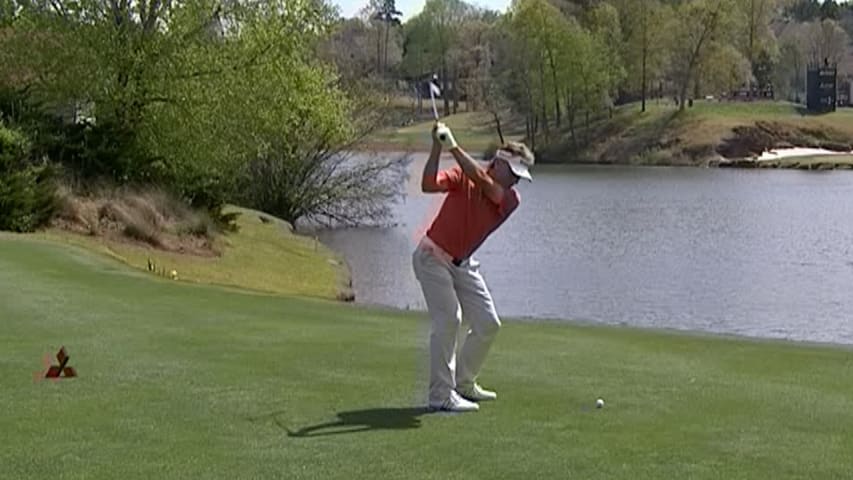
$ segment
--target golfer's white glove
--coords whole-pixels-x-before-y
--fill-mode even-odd
[[[457,148],[458,146],[449,127],[444,124],[439,122],[436,129],[436,136],[441,144],[446,148],[450,149]]]

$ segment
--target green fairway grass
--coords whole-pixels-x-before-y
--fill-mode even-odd
[[[79,249],[16,235],[0,238],[0,467],[2,479],[495,479],[849,479],[853,470],[853,353],[849,348],[805,345],[548,322],[534,325],[506,320],[481,377],[484,387],[497,389],[500,398],[474,414],[425,414],[428,325],[423,313],[369,309],[329,301],[254,294],[162,279]],[[64,344],[79,377],[56,382],[34,380],[44,358]],[[593,408],[598,396],[607,402],[603,409]]]

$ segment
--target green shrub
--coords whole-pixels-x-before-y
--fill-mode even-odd
[[[7,230],[17,232],[31,232],[47,223],[52,217],[58,206],[54,181],[55,175],[54,169],[47,165],[32,165],[30,157],[30,144],[24,135],[17,131],[7,128],[0,124],[0,230]]]
[[[138,146],[137,135],[132,127],[103,116],[95,123],[71,121],[36,99],[26,92],[0,87],[0,115],[7,119],[9,124],[25,132],[31,141],[30,150],[32,158],[48,158],[53,162],[64,167],[66,173],[82,181],[105,180],[122,185],[137,182],[147,182],[153,180],[155,158]]]

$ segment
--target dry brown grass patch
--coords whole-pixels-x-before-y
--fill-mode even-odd
[[[141,244],[158,249],[204,256],[219,255],[215,245],[215,239],[218,232],[215,223],[207,212],[194,211],[179,199],[162,190],[141,190],[100,187],[78,193],[66,186],[60,189],[60,210],[54,221],[55,227],[87,235],[103,237],[108,240]]]

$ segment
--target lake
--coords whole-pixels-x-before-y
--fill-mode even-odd
[[[606,166],[537,166],[533,183],[519,183],[522,205],[476,254],[501,316],[522,319],[555,319],[732,334],[759,337],[853,344],[853,172],[826,172]],[[442,201],[442,196],[421,194],[418,187],[424,154],[413,161],[405,201],[395,207],[395,227],[321,231],[319,239],[345,256],[352,271],[357,303],[423,310],[425,305],[411,266],[411,252]],[[442,169],[454,164],[442,161]]]

